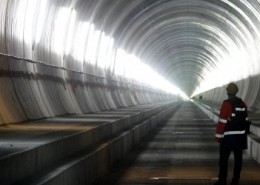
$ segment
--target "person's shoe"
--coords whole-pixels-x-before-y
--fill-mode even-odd
[[[218,182],[214,183],[214,185],[226,185],[226,182],[216,181]]]

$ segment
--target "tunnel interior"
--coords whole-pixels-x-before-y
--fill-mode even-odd
[[[238,96],[242,98],[248,106],[249,118],[253,121],[251,135],[248,136],[248,147],[245,166],[249,170],[243,175],[242,184],[251,185],[259,184],[260,138],[259,122],[260,94],[260,51],[260,0],[88,0],[0,0],[0,7],[0,181],[4,184],[86,184],[90,185],[112,168],[119,159],[130,156],[141,148],[144,152],[134,156],[133,171],[122,171],[123,184],[159,183],[180,184],[183,179],[179,179],[178,174],[186,180],[182,184],[210,184],[216,172],[216,143],[210,142],[221,104],[227,97],[226,86],[231,82],[235,82],[239,88]],[[154,133],[152,141],[148,141],[144,136]],[[139,172],[149,179],[140,179]],[[150,155],[157,155],[157,160],[153,160]],[[203,173],[198,174],[197,168],[203,169]],[[147,160],[141,156],[149,156]],[[172,138],[174,143],[168,143]],[[150,172],[155,173],[150,178]],[[150,167],[143,170],[146,165]]]

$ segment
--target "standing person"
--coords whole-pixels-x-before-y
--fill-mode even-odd
[[[242,167],[243,150],[247,148],[247,134],[246,130],[247,118],[248,115],[247,110],[247,105],[239,98],[235,94],[239,91],[238,86],[234,83],[230,83],[226,88],[228,99],[224,101],[221,108],[219,117],[219,121],[217,125],[216,130],[215,140],[220,143],[219,148],[219,170],[218,181],[213,185],[227,185],[228,160],[232,151],[234,155],[234,163],[233,176],[232,180],[231,185],[238,185],[240,177],[240,174]]]

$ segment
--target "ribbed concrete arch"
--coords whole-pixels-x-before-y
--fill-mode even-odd
[[[124,45],[143,59],[148,63],[155,67],[160,66],[167,68],[172,64],[179,61],[172,60],[170,56],[167,62],[160,60],[168,57],[175,48],[181,49],[181,45],[186,42],[188,47],[191,47],[194,43],[193,41],[199,37],[201,41],[196,44],[203,47],[200,53],[204,53],[210,57],[207,58],[214,58],[212,67],[209,72],[213,71],[214,69],[225,56],[229,54],[229,49],[233,47],[239,48],[243,46],[247,45],[248,41],[253,41],[253,37],[250,32],[252,29],[250,24],[246,18],[243,11],[238,8],[248,8],[239,4],[236,5],[236,1],[232,2],[226,1],[157,1],[147,7],[134,17],[131,22],[127,24],[123,35],[121,36],[123,45]],[[186,83],[182,80],[175,79],[171,78],[172,81],[181,84],[179,81]],[[202,82],[197,80],[197,82],[191,90],[191,91]],[[162,74],[169,78],[168,74],[164,74],[166,70],[161,70],[161,74]],[[192,63],[197,63],[198,59],[194,56]],[[185,50],[183,46],[184,52],[187,54],[192,51]],[[208,61],[202,60],[205,65],[208,65]],[[185,87],[180,87],[184,90],[188,90]],[[176,43],[176,39],[181,40]],[[165,65],[168,61],[169,65]],[[189,81],[192,79],[185,79]],[[193,92],[186,92],[189,94]]]

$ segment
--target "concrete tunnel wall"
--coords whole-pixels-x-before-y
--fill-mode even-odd
[[[250,112],[259,113],[260,103],[260,82],[259,84],[260,79],[260,75],[255,75],[253,76],[249,76],[251,77],[236,82],[239,88],[239,93],[238,91],[237,96],[242,98],[246,103]],[[214,104],[215,104],[219,105],[219,109],[222,103],[227,97],[226,89],[227,85],[220,87],[207,91],[196,96],[195,97],[197,100],[201,95],[202,97],[202,101],[208,101]]]
[[[80,114],[113,109],[121,107],[126,107],[141,104],[146,104],[174,99],[177,97],[150,87],[146,87],[138,82],[129,82],[124,79],[120,79],[110,76],[102,77],[74,72],[39,64],[33,64],[24,60],[20,60],[12,57],[0,56],[1,67],[0,74],[0,113],[1,123],[19,122],[31,119],[38,119],[46,117],[51,117],[59,115],[72,114]],[[33,71],[29,72],[26,68],[33,67],[39,72]]]
[[[58,53],[56,51],[58,46],[54,44],[55,40],[53,27],[55,27],[55,19],[57,19],[57,13],[62,6],[69,6],[74,3],[71,1],[56,1],[49,5],[48,16],[45,20],[43,35],[41,39],[36,43],[33,37],[37,37],[36,32],[36,28],[40,18],[30,13],[30,7],[35,11],[40,11],[43,1],[35,1],[35,2],[23,1],[25,2],[4,0],[0,2],[0,17],[1,21],[0,36],[0,73],[0,124],[10,123],[68,114],[80,114],[100,111],[141,104],[146,104],[163,101],[176,98],[176,96],[170,94],[152,87],[136,80],[131,80],[113,73],[115,65],[105,69],[98,66],[97,63],[83,62],[78,58],[64,52]],[[32,30],[26,28],[26,24],[32,24]]]

